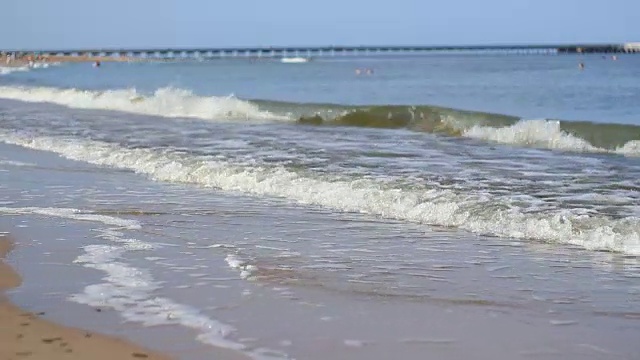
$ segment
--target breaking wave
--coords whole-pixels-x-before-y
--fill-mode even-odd
[[[542,212],[530,212],[526,204],[517,205],[503,197],[421,187],[399,188],[384,185],[371,179],[353,179],[342,177],[329,177],[295,172],[281,167],[239,166],[224,162],[187,154],[145,149],[132,149],[104,142],[84,140],[71,140],[52,137],[33,137],[7,132],[0,132],[0,141],[25,147],[54,152],[68,158],[99,165],[131,170],[159,181],[185,183],[251,195],[283,198],[297,203],[321,206],[339,211],[365,213],[393,219],[440,226],[452,227],[478,234],[578,245],[587,249],[613,251],[640,256],[640,219],[633,217],[614,218],[604,215],[589,215],[569,210],[550,210]]]
[[[18,87],[0,86],[0,98],[38,103],[51,103],[77,109],[113,110],[132,113],[175,118],[179,117],[212,120],[282,120],[287,118],[260,109],[256,104],[230,96],[224,97],[205,97],[196,95],[188,90],[169,88],[161,88],[150,94],[141,93],[134,89],[129,89],[98,91],[44,87]]]
[[[506,144],[520,145],[579,152],[592,152],[613,153],[630,156],[640,156],[640,140],[630,140],[623,144],[616,146],[619,142],[614,139],[610,140],[608,144],[603,144],[604,147],[598,147],[583,138],[573,134],[569,131],[563,129],[563,125],[560,121],[542,120],[522,120],[510,126],[498,128],[491,127],[477,126],[464,130],[462,136]]]
[[[235,97],[199,96],[188,90],[172,88],[161,88],[150,94],[141,93],[134,89],[96,91],[42,87],[24,87],[0,86],[0,98],[30,102],[49,103],[80,109],[110,110],[163,117],[211,120],[251,121],[286,121],[306,126],[340,126],[395,129],[406,129],[414,131],[469,138],[510,145],[536,147],[577,152],[613,153],[628,156],[640,156],[640,126],[632,125],[550,120],[524,120],[513,116],[460,110],[431,106],[405,106],[401,105],[351,106],[324,104],[311,104],[239,99]]]
[[[298,122],[302,124],[321,126],[350,126],[380,128],[401,128],[416,131],[471,138],[510,145],[536,147],[577,152],[614,153],[629,156],[640,156],[640,126],[540,119],[536,120],[527,120],[505,115],[465,111],[429,106],[375,106],[367,108],[343,108],[339,115],[333,116],[325,109],[323,115],[301,116]]]

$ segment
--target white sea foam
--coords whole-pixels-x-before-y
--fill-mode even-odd
[[[342,211],[368,213],[390,218],[434,225],[455,227],[480,234],[574,244],[588,249],[607,250],[640,255],[640,219],[633,217],[617,219],[562,210],[542,212],[528,212],[505,199],[470,193],[459,193],[449,190],[418,190],[385,188],[373,180],[364,179],[353,181],[324,179],[302,176],[282,168],[243,167],[235,166],[222,162],[191,158],[186,155],[156,152],[146,149],[129,149],[110,144],[93,141],[68,140],[48,137],[28,137],[0,132],[0,141],[40,150],[52,151],[71,159],[131,170],[161,181],[189,183],[252,195],[281,197],[303,204],[313,204]]]
[[[140,114],[176,118],[195,118],[209,120],[290,120],[287,116],[275,114],[267,111],[262,111],[256,104],[230,96],[226,97],[206,97],[195,95],[191,91],[172,88],[162,88],[149,95],[142,94],[134,89],[95,91],[46,87],[26,87],[0,86],[0,98],[38,103],[51,103],[79,109],[88,109],[111,110]]]
[[[43,68],[44,69],[49,68],[50,64],[48,63],[34,63],[31,67],[35,69]]]
[[[148,272],[118,261],[126,251],[152,250],[156,245],[134,239],[124,238],[124,234],[116,229],[99,229],[99,237],[120,245],[89,245],[84,247],[85,254],[79,256],[74,262],[82,264],[87,267],[103,271],[107,274],[104,283],[90,285],[85,288],[83,293],[70,296],[72,301],[88,305],[100,307],[108,306],[116,310],[127,320],[141,323],[147,326],[175,324],[195,329],[199,332],[197,339],[207,344],[242,351],[251,358],[258,360],[287,359],[286,353],[275,357],[276,352],[266,349],[249,349],[243,344],[227,338],[236,331],[233,327],[201,314],[197,309],[178,303],[166,298],[155,296],[154,292],[161,288],[160,283],[154,280]],[[16,208],[0,207],[0,213],[13,215],[28,214],[37,214],[78,220],[98,222],[102,224],[130,230],[140,229],[140,225],[135,221],[107,216],[90,214],[77,209],[59,208],[38,208],[34,207]]]
[[[45,69],[55,65],[60,65],[60,62],[50,63],[44,63],[36,62],[31,65],[19,66],[4,66],[0,65],[0,75],[7,75],[16,72],[24,72],[29,71],[32,69]]]
[[[146,326],[165,325],[174,324],[194,329],[199,332],[197,339],[206,344],[241,351],[250,358],[258,360],[282,360],[288,358],[286,354],[263,348],[249,349],[245,344],[228,339],[235,331],[234,327],[203,315],[197,309],[154,294],[162,287],[159,282],[155,281],[149,272],[129,265],[120,261],[121,256],[128,251],[142,251],[154,249],[157,245],[126,237],[122,230],[136,230],[142,228],[138,221],[97,214],[73,208],[11,207],[0,207],[0,214],[15,215],[35,214],[74,220],[95,222],[117,228],[96,229],[99,233],[97,237],[114,243],[116,245],[89,245],[84,247],[85,254],[79,256],[74,262],[106,273],[105,282],[86,286],[83,293],[72,295],[70,299],[79,303],[97,307],[110,307],[116,310],[127,320],[141,323]],[[242,270],[241,276],[253,268],[249,265],[243,264],[239,259],[230,262]]]
[[[240,259],[234,254],[228,254],[225,260],[229,266],[234,269],[240,270],[240,277],[243,279],[247,279],[251,277],[253,273],[257,272],[257,267],[249,263],[245,260]]]
[[[4,165],[6,166],[25,167],[33,167],[37,165],[32,163],[27,163],[19,161],[10,160],[0,159],[0,166]]]
[[[474,126],[463,131],[463,136],[483,140],[506,144],[531,146],[569,151],[582,152],[591,152],[614,153],[629,156],[640,156],[640,140],[636,141],[631,141],[623,146],[613,150],[605,149],[594,146],[585,140],[574,136],[562,130],[559,121],[547,120],[522,120],[513,125],[499,128],[482,126]]]
[[[77,220],[97,222],[107,225],[122,227],[129,229],[138,229],[141,227],[139,222],[134,220],[119,218],[105,215],[95,214],[77,209],[69,208],[53,208],[31,207],[11,208],[13,207],[0,207],[0,213],[15,215],[34,214]]]
[[[640,140],[634,140],[628,142],[624,145],[620,147],[619,147],[614,151],[617,153],[629,156],[640,156]]]
[[[19,67],[6,67],[0,66],[0,76],[2,75],[6,75],[10,74],[14,72],[22,72],[29,71],[29,68],[25,66]]]
[[[233,327],[202,315],[197,309],[178,303],[166,298],[154,296],[154,292],[161,288],[160,284],[152,278],[148,272],[128,265],[117,260],[127,249],[126,247],[105,245],[89,245],[84,248],[86,253],[78,257],[75,262],[80,263],[87,267],[103,271],[107,274],[104,283],[96,284],[87,286],[83,293],[74,295],[70,298],[74,301],[92,306],[107,306],[116,310],[127,320],[141,323],[146,326],[176,324],[195,329],[199,332],[198,339],[204,343],[236,350],[243,350],[245,345],[226,339],[236,331]]]

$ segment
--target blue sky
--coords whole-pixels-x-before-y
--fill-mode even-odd
[[[0,10],[0,19],[3,29],[0,35],[0,49],[44,49],[102,47],[181,47],[204,46],[214,47],[237,46],[400,44],[434,45],[439,44],[458,44],[609,42],[640,41],[640,0],[366,0],[323,0],[319,1],[289,0],[61,0],[3,0]]]

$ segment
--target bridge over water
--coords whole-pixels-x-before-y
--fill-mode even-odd
[[[340,56],[365,56],[381,54],[393,55],[429,53],[463,53],[480,54],[484,53],[507,54],[565,54],[588,53],[640,53],[640,43],[623,43],[621,44],[591,44],[555,45],[551,44],[535,45],[482,45],[460,46],[331,46],[253,47],[205,48],[167,48],[95,49],[56,49],[30,50],[8,49],[3,52],[32,53],[41,55],[58,56],[117,57],[121,56],[157,59],[186,58],[267,57],[273,58],[298,56],[309,57]]]

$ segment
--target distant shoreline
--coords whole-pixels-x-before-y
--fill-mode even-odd
[[[147,59],[135,57],[92,56],[42,56],[24,55],[19,57],[11,58],[8,62],[7,59],[8,55],[0,56],[0,67],[24,67],[36,64],[70,63],[74,63],[119,62],[140,62],[167,61],[163,59]]]
[[[111,62],[128,63],[167,63],[200,61],[200,59],[190,58],[151,58],[131,57],[123,56],[119,57],[107,56],[39,56],[41,57],[25,56],[17,57],[9,62],[6,61],[6,56],[0,56],[0,68],[19,68],[30,67],[37,64],[40,66],[43,64],[78,63],[107,63]],[[235,59],[240,59],[254,61],[259,61],[280,60],[283,58],[267,57],[261,57],[252,56],[248,57],[238,57]],[[222,58],[207,58],[206,61],[224,59]]]
[[[79,49],[3,50],[4,53],[13,52],[22,55],[32,55],[81,57],[86,56],[90,58],[104,56],[107,61],[128,56],[145,59],[154,58],[172,58],[176,55],[190,57],[240,57],[256,55],[258,57],[286,57],[307,54],[312,57],[320,55],[333,56],[376,53],[391,54],[403,53],[458,52],[475,52],[484,53],[488,52],[520,54],[547,54],[551,53],[564,54],[576,54],[598,53],[602,54],[617,53],[640,53],[640,42],[616,43],[529,43],[495,44],[421,45],[414,44],[394,45],[374,44],[366,45],[289,45],[267,46],[212,47],[136,48],[117,48],[103,49],[97,48]]]

